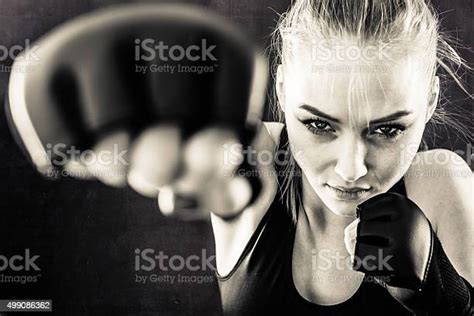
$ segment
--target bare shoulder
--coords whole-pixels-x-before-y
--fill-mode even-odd
[[[472,216],[472,209],[466,209],[467,205],[471,206],[472,179],[472,171],[464,160],[458,155],[451,151],[443,149],[437,149],[418,153],[409,169],[405,175],[405,181],[409,197],[421,206],[425,206],[423,209],[432,222],[437,225],[444,217],[454,215],[463,217],[467,215]],[[467,214],[458,214],[461,212]]]
[[[448,255],[459,272],[472,282],[473,274],[470,257],[465,255],[472,252],[473,243],[474,215],[472,194],[473,184],[472,171],[463,158],[451,151],[442,149],[437,149],[419,153],[405,175],[405,180],[408,197],[420,207],[430,221]]]

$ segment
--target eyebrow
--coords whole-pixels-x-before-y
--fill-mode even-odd
[[[317,116],[333,121],[337,123],[340,123],[340,120],[329,115],[319,110],[313,106],[310,106],[306,104],[304,104],[299,107],[299,108],[303,109]]]
[[[410,111],[399,111],[385,117],[374,120],[369,123],[369,125],[377,124],[392,121],[408,115],[412,114],[412,112]]]
[[[396,112],[391,114],[387,116],[370,121],[369,125],[377,124],[392,121],[411,114],[413,113],[410,111],[398,111]],[[305,104],[304,104],[299,107],[299,108],[303,109],[315,115],[332,121],[340,124],[340,120],[336,118],[317,109],[316,107]]]

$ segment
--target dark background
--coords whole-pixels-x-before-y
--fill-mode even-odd
[[[214,243],[209,223],[185,223],[165,218],[158,212],[154,201],[143,198],[129,189],[111,189],[97,182],[85,183],[74,179],[45,180],[30,167],[15,144],[7,127],[2,107],[0,120],[0,255],[10,256],[23,253],[28,247],[34,255],[41,255],[37,262],[42,271],[37,284],[18,284],[0,283],[0,299],[52,299],[55,313],[59,315],[201,315],[220,314],[220,307],[217,283],[197,284],[178,284],[160,283],[142,285],[134,282],[134,248],[152,248],[170,255],[200,255],[202,248],[210,255],[214,254]],[[115,3],[131,1],[95,0],[0,0],[0,44],[9,47],[18,44],[23,45],[28,38],[32,41],[58,24],[80,14]],[[190,1],[211,7],[239,24],[265,48],[269,43],[269,35],[277,19],[277,12],[282,13],[289,4],[290,0],[222,0],[206,1]],[[461,39],[465,46],[472,47],[474,33],[472,29],[472,1],[435,1],[435,4],[443,14],[442,24],[451,35]],[[436,145],[464,152],[463,157],[470,165],[470,145],[457,137],[456,132],[441,130]],[[445,96],[451,101],[450,106],[456,106],[465,111],[464,117],[468,123],[472,121],[472,103],[451,84]],[[0,72],[0,92],[2,101],[10,74]],[[460,52],[472,63],[472,56],[465,49]],[[472,87],[472,76],[465,79],[467,86]],[[200,274],[212,276],[212,272],[208,271]],[[15,275],[11,270],[0,273]],[[3,63],[9,65],[11,60]]]

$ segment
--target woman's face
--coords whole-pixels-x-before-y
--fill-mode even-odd
[[[423,73],[412,60],[405,59],[394,62],[381,62],[370,69],[357,66],[354,61],[342,60],[339,55],[319,66],[312,62],[309,54],[302,53],[288,67],[280,69],[277,80],[279,100],[285,115],[288,135],[294,157],[303,172],[305,179],[321,201],[334,213],[345,216],[354,216],[356,206],[372,196],[385,192],[397,182],[408,169],[418,149],[427,119],[431,117],[437,95],[432,89]]]

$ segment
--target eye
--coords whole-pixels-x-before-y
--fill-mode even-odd
[[[393,138],[404,132],[405,128],[405,127],[399,124],[386,124],[388,125],[383,125],[376,128],[372,130],[372,134],[374,134],[380,137],[389,138]]]
[[[327,122],[323,120],[319,119],[314,119],[307,121],[303,122],[303,123],[311,132],[315,134],[322,135],[333,132],[335,132],[334,128]]]

